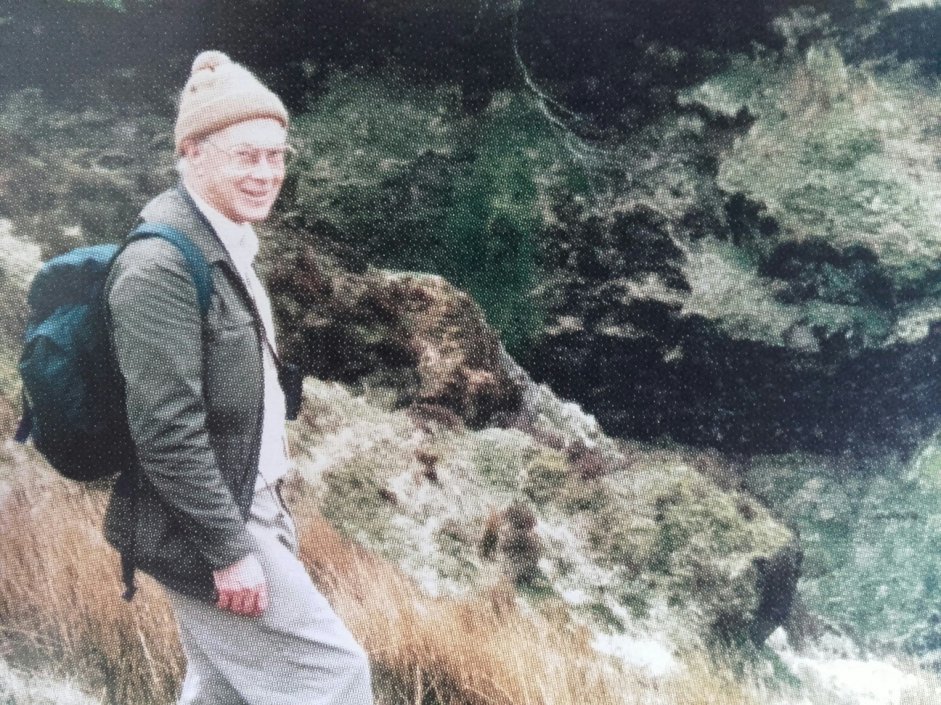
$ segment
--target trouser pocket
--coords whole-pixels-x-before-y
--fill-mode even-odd
[[[284,478],[279,478],[274,485],[275,494],[280,505],[283,510],[289,515],[291,514],[284,499],[283,492]]]
[[[281,523],[287,534],[286,538],[288,542],[282,541],[295,555],[298,553],[298,539],[296,525],[294,518],[283,497],[283,486],[284,482],[283,478],[276,481],[274,488],[276,497],[283,514]]]

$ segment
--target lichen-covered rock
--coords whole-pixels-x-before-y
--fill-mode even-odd
[[[307,380],[303,413],[293,439],[299,471],[321,511],[343,532],[397,563],[432,595],[461,595],[505,581],[512,582],[535,609],[560,612],[576,623],[587,624],[599,638],[657,633],[678,644],[697,644],[717,638],[762,640],[787,616],[801,560],[794,535],[748,495],[735,490],[724,491],[678,455],[624,447],[603,435],[594,420],[572,405],[561,402],[544,386],[529,389],[527,428],[454,429],[437,422],[415,421],[406,410],[390,411],[336,383]]]
[[[277,260],[270,260],[268,280],[283,331],[283,353],[321,381],[307,380],[305,406],[295,430],[300,472],[315,493],[322,512],[348,535],[398,562],[432,594],[460,594],[509,580],[536,605],[557,604],[601,633],[668,631],[679,640],[692,625],[694,638],[750,638],[760,643],[787,615],[800,567],[800,553],[792,532],[775,522],[762,506],[728,482],[721,487],[700,470],[717,460],[625,445],[606,436],[593,417],[534,382],[502,349],[477,304],[439,277],[392,273],[359,267],[323,246],[315,248],[296,237],[282,237]],[[658,262],[656,252],[670,244],[650,245],[651,262]]]
[[[28,672],[12,668],[5,662],[0,659],[0,701],[8,705],[102,705],[102,700],[85,693],[72,681],[52,673]]]

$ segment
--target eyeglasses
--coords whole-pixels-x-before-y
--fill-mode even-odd
[[[262,147],[245,143],[224,147],[207,138],[202,139],[227,155],[232,166],[240,170],[248,171],[263,163],[267,163],[272,169],[283,170],[293,159],[296,154],[296,149],[290,145],[286,144],[267,147]]]

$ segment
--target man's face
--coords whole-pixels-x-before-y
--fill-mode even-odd
[[[284,161],[278,157],[279,150],[285,146],[286,130],[274,119],[262,118],[237,123],[197,141],[187,142],[183,148],[183,153],[190,165],[185,182],[204,200],[235,223],[263,221],[267,217],[278,195],[284,179]]]

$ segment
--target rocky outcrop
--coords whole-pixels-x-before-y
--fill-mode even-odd
[[[602,434],[594,421],[572,405],[562,403],[544,387],[537,388],[533,431],[493,428],[456,431],[438,423],[417,423],[405,410],[389,411],[335,383],[307,380],[302,423],[297,427],[293,445],[304,486],[326,517],[344,533],[398,564],[431,595],[464,595],[502,583],[516,584],[519,595],[535,608],[589,628],[599,644],[659,635],[672,647],[695,647],[716,640],[762,642],[788,615],[800,567],[800,552],[794,535],[748,495],[736,490],[724,491],[680,458],[639,450],[626,453]],[[538,439],[562,440],[561,449]],[[596,459],[586,473],[588,453]]]
[[[660,632],[681,645],[718,639],[763,641],[787,616],[800,568],[800,552],[793,534],[748,495],[728,485],[724,490],[682,456],[617,443],[603,433],[593,418],[534,382],[502,349],[476,303],[440,278],[349,267],[324,251],[305,244],[293,254],[282,249],[268,279],[285,333],[283,353],[319,379],[306,381],[304,406],[294,441],[301,474],[324,514],[347,534],[400,565],[431,594],[462,594],[508,581],[537,609],[557,610],[606,639]]]
[[[669,436],[684,442],[742,451],[778,452],[800,448],[828,452],[889,446],[911,449],[933,429],[941,413],[941,331],[928,311],[922,320],[879,299],[892,294],[885,281],[891,271],[867,248],[839,250],[824,243],[786,241],[770,248],[770,254],[754,274],[735,262],[742,250],[717,239],[684,242],[675,238],[675,229],[657,212],[642,206],[610,217],[564,220],[545,243],[555,275],[539,288],[548,316],[542,337],[522,361],[534,377],[595,412],[604,429],[619,436],[647,439]],[[729,199],[729,210],[751,209],[754,238],[775,221],[740,195]],[[877,320],[883,320],[883,335],[871,331]]]
[[[436,275],[398,274],[377,270],[357,272],[346,270],[312,247],[302,247],[294,256],[281,256],[269,279],[284,338],[283,356],[301,365],[307,374],[359,386],[379,386],[393,393],[395,407],[407,406],[415,415],[478,428],[515,415],[521,407],[524,386],[503,361],[505,356],[496,333],[488,326],[477,303]]]
[[[941,105],[939,93],[918,91],[912,67],[875,74],[846,63],[834,45],[819,43],[779,64],[743,60],[681,97],[691,115],[661,127],[653,150],[633,155],[636,186],[602,210],[561,203],[541,240],[546,279],[536,292],[547,325],[522,362],[535,378],[591,410],[611,434],[646,439],[662,437],[745,452],[815,451],[864,453],[886,447],[911,452],[941,421],[941,299],[939,293],[941,247],[937,227],[939,141],[924,120]]]

